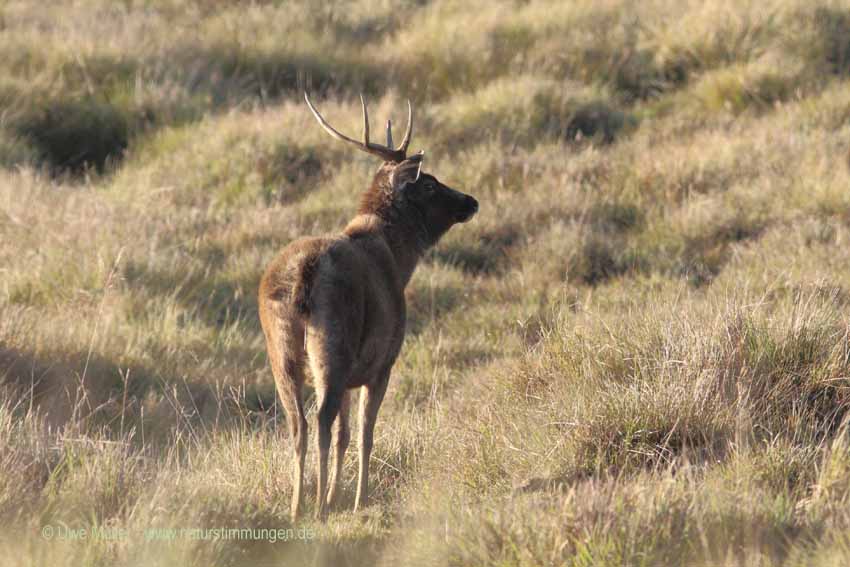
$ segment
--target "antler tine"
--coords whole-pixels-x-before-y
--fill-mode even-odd
[[[392,129],[392,127],[391,120],[387,120],[386,132],[387,144],[386,144],[388,148],[393,148]]]
[[[403,145],[403,149],[395,149],[391,147],[386,147],[373,143],[369,141],[369,127],[368,112],[365,101],[361,94],[361,102],[364,120],[364,130],[362,142],[353,139],[341,133],[331,126],[322,116],[310,101],[309,97],[305,91],[304,95],[306,103],[314,116],[325,131],[333,137],[341,141],[353,144],[363,151],[380,157],[386,161],[396,162],[400,162],[404,160],[406,155],[406,145],[409,141],[410,129],[410,123],[408,126],[408,131]],[[392,133],[388,132],[390,142]],[[412,115],[410,110],[409,115],[409,121]]]
[[[361,92],[360,97],[364,122],[363,133],[363,142],[366,147],[370,147],[369,134],[369,125],[368,112],[366,104],[363,96]]]
[[[401,144],[397,150],[405,154],[411,139],[412,131],[413,115],[412,104],[408,98],[408,120],[407,129]]]
[[[363,144],[346,136],[335,129],[327,122],[313,105],[310,100],[306,92],[304,94],[306,102],[311,112],[325,131],[335,138],[342,141],[354,144],[363,148]]]

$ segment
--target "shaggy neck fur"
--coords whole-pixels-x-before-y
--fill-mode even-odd
[[[423,215],[416,206],[394,197],[390,182],[391,166],[383,165],[374,178],[371,187],[363,194],[358,212],[358,218],[365,220],[372,230],[382,232],[395,258],[401,274],[403,286],[407,284],[419,260],[427,249],[435,242],[429,231]],[[349,225],[354,225],[357,219]]]

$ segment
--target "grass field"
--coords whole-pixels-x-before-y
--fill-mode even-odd
[[[514,2],[394,0],[228,2],[209,0],[65,0],[49,3],[0,1],[0,566],[297,565],[642,565],[841,566],[850,564],[850,6],[847,0]],[[278,249],[299,236],[340,231],[379,164],[323,134],[300,97],[307,87],[327,118],[345,132],[359,132],[359,92],[369,100],[374,129],[388,115],[401,127],[409,97],[417,112],[412,150],[426,149],[426,170],[480,200],[476,221],[454,228],[420,266],[408,289],[408,334],[377,424],[369,508],[353,514],[356,459],[351,451],[344,468],[342,501],[325,525],[313,521],[313,447],[308,454],[306,519],[289,522],[290,445],[268,365],[257,313],[258,278]],[[212,537],[219,528],[257,530],[244,537]]]

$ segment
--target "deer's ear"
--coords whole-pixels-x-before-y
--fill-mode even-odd
[[[393,189],[400,189],[405,185],[409,183],[414,183],[419,179],[424,152],[421,151],[417,154],[411,156],[398,164],[393,170],[390,177],[390,181]]]

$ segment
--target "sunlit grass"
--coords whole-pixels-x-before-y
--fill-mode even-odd
[[[118,4],[93,0],[35,9],[29,2],[5,2],[0,11],[0,471],[0,565],[230,565],[253,561],[362,565],[844,565],[850,558],[848,407],[850,274],[850,153],[850,6],[845,2],[584,2],[470,3],[361,0],[345,3],[172,1]],[[455,228],[423,260],[407,290],[408,332],[376,429],[370,508],[353,514],[356,442],[344,464],[341,503],[325,525],[313,521],[312,442],[304,520],[289,523],[290,443],[266,359],[256,300],[259,277],[277,250],[299,236],[334,232],[345,226],[378,163],[326,137],[302,103],[306,87],[330,122],[354,137],[361,132],[358,92],[365,92],[375,133],[388,117],[401,129],[408,97],[416,110],[412,149],[425,149],[426,171],[479,199],[482,211],[472,222]],[[291,528],[311,535],[290,541],[150,540],[146,528]],[[40,530],[47,525],[92,530],[119,526],[130,533],[122,540],[47,541]],[[308,387],[310,424],[316,404]]]

